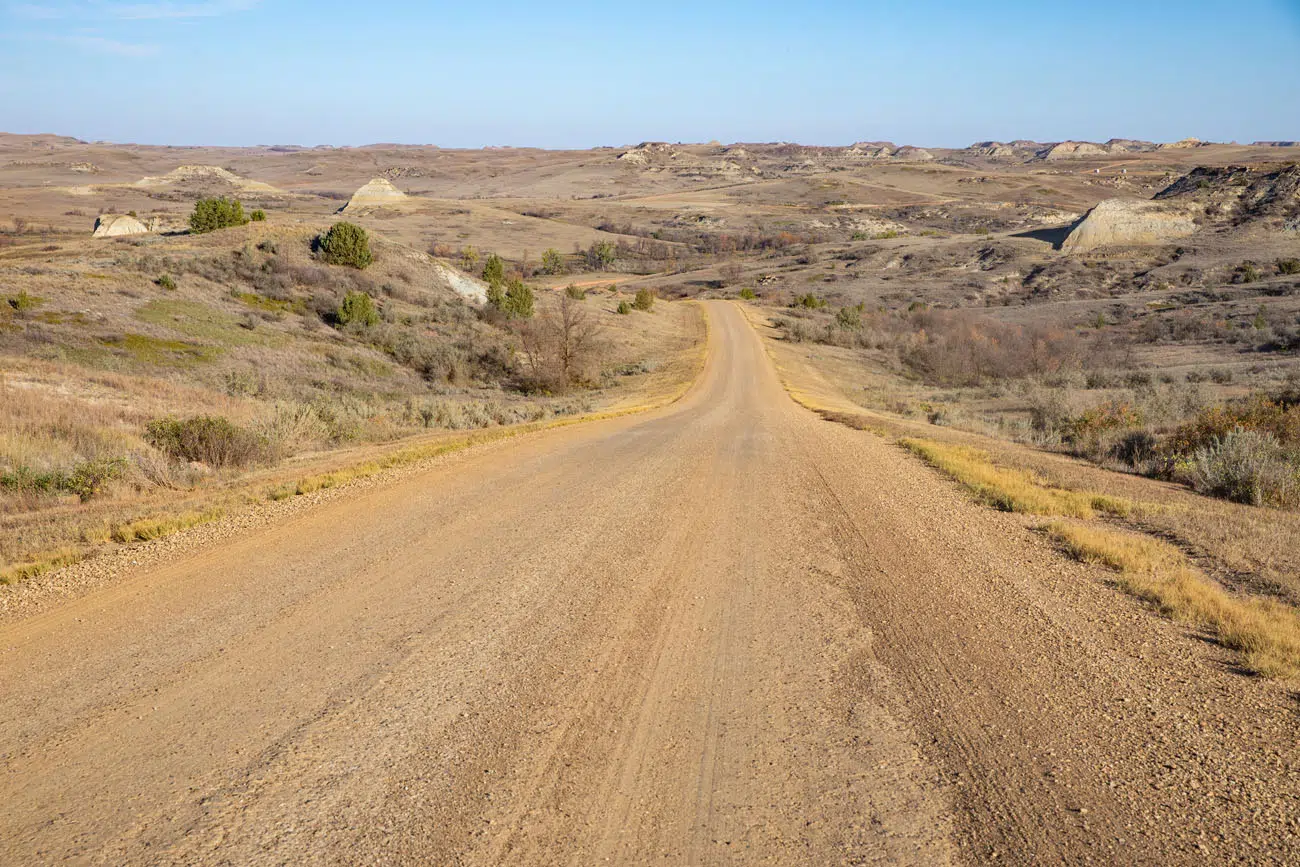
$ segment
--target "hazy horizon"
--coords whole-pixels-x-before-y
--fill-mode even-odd
[[[830,145],[875,140],[930,147],[962,147],[984,140],[1198,139],[1241,142],[1300,138],[1300,4],[1292,0],[1243,0],[1232,5],[1192,0],[1170,15],[1168,4],[1100,0],[1084,10],[1013,1],[990,7],[929,0],[906,5],[818,0],[793,12],[776,3],[727,0],[702,9],[676,0],[656,6],[655,14],[583,1],[545,9],[514,0],[463,6],[381,1],[359,16],[351,5],[280,0],[34,0],[0,5],[0,97],[11,132],[64,134],[85,140],[180,146],[358,146],[375,142],[428,143],[450,148],[501,146],[577,149],[658,141],[793,142]]]
[[[1069,141],[1103,144],[1110,141],[1142,141],[1159,144],[1195,139],[1207,144],[1217,144],[1249,146],[1257,142],[1300,141],[1300,134],[1281,138],[1221,141],[1192,136],[1169,140],[1143,139],[1131,136],[1108,136],[1083,139],[1028,139],[1022,136],[977,139],[962,145],[941,145],[923,142],[901,141],[886,138],[866,139],[844,142],[799,141],[791,140],[746,141],[645,139],[637,142],[549,147],[527,144],[446,145],[435,142],[394,141],[372,141],[355,144],[280,142],[258,142],[245,144],[177,143],[84,138],[52,130],[28,131],[0,130],[0,134],[40,137],[45,136],[72,138],[86,145],[96,145],[200,150],[209,148],[254,149],[288,148],[308,150],[319,149],[341,149],[360,150],[385,147],[414,148],[432,147],[442,150],[537,150],[558,151],[623,150],[645,144],[665,144],[684,147],[716,145],[725,147],[790,145],[804,147],[846,148],[858,144],[891,144],[897,147],[909,146],[939,150],[946,149],[960,150],[980,144],[994,142],[1004,144],[1020,141],[1049,145]]]

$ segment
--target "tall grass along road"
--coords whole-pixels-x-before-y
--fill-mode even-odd
[[[1057,540],[1020,515],[991,511],[886,439],[822,420],[786,396],[756,336],[734,306],[710,302],[710,357],[694,390],[671,407],[527,437],[303,512],[285,522],[136,575],[0,630],[0,864],[595,864],[1296,863],[1300,858],[1300,776],[1295,702],[1283,682],[1245,675],[1234,653],[1185,624],[1159,618],[1119,587],[1114,569],[1065,557]]]

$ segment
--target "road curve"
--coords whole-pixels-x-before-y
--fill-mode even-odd
[[[1108,587],[1095,571],[1062,560],[1024,524],[982,509],[879,438],[822,421],[786,397],[756,336],[731,304],[709,303],[711,353],[698,385],[679,403],[653,413],[567,428],[462,455],[436,468],[136,576],[0,631],[0,864],[712,864],[1179,863],[1292,861],[1299,852],[1295,710],[1283,693],[1234,674],[1216,648],[1198,644]]]

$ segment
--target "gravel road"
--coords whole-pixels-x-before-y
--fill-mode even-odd
[[[695,389],[668,409],[528,436],[247,531],[215,548],[188,552],[0,629],[0,862],[7,864],[913,864],[1171,864],[1300,862],[1300,775],[1296,699],[1283,688],[1234,672],[1229,655],[1119,593],[1101,570],[1065,561],[1027,520],[986,510],[885,440],[824,421],[790,401],[739,310],[711,302],[710,358]]]

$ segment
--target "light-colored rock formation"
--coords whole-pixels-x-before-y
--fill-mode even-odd
[[[881,141],[871,142],[864,141],[855,143],[846,150],[846,155],[862,158],[873,159],[884,159],[893,156],[896,150],[894,143]]]
[[[205,185],[220,184],[245,192],[279,193],[283,192],[269,184],[248,179],[220,167],[199,165],[182,165],[165,175],[146,177],[135,183],[137,186],[150,187],[181,185]]]
[[[1204,146],[1206,143],[1194,138],[1186,138],[1176,142],[1158,144],[1158,149],[1190,149]]]
[[[486,303],[487,297],[487,285],[481,281],[467,275],[440,262],[435,261],[434,265],[441,275],[447,281],[448,287],[467,301],[480,305]]]
[[[1041,157],[1045,160],[1055,160],[1107,155],[1111,151],[1107,146],[1090,142],[1070,141],[1064,141],[1051,146],[1041,153]]]
[[[934,155],[925,149],[908,145],[897,148],[892,157],[897,160],[908,161],[928,161],[934,159]]]
[[[355,192],[349,201],[341,210],[346,213],[366,208],[399,205],[406,201],[408,197],[394,186],[390,181],[382,178],[375,178],[364,185]]]
[[[1072,229],[1063,242],[1062,249],[1068,253],[1087,252],[1103,246],[1159,244],[1187,236],[1195,232],[1197,228],[1190,210],[1182,205],[1145,200],[1109,199],[1101,202],[1087,213]]]
[[[1141,153],[1153,151],[1157,148],[1155,143],[1143,140],[1134,140],[1128,139],[1112,138],[1105,143],[1108,150],[1112,153]]]
[[[995,159],[1028,159],[1034,155],[1034,148],[1038,146],[1034,143],[1005,143],[994,141],[973,143],[967,150],[975,155]]]
[[[117,214],[103,214],[98,217],[94,225],[93,236],[97,238],[123,236],[150,233],[150,228],[134,216]]]
[[[679,151],[667,142],[642,142],[619,156],[617,160],[635,165],[646,165],[652,162],[662,162],[679,157]]]

